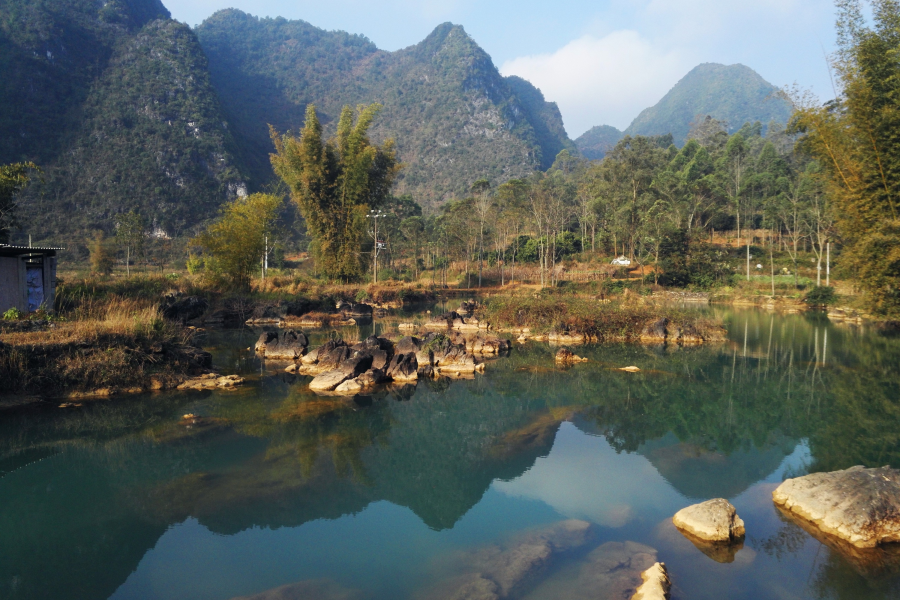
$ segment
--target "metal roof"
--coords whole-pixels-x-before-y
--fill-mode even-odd
[[[24,246],[20,246],[4,244],[0,244],[0,249],[25,250],[44,251],[48,251],[52,250],[54,251],[65,250],[65,248],[59,247],[42,247]]]

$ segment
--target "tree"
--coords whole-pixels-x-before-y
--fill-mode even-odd
[[[273,127],[270,131],[276,152],[270,156],[275,173],[289,186],[293,200],[299,207],[313,241],[311,249],[319,266],[327,276],[346,280],[357,279],[362,273],[361,251],[367,211],[381,206],[387,198],[400,166],[396,159],[393,140],[388,140],[380,147],[371,144],[367,135],[375,115],[382,107],[378,104],[358,107],[355,113],[348,105],[342,110],[335,139],[325,142],[322,138],[322,129],[314,104],[307,107],[305,124],[299,138],[287,134],[279,137]]]
[[[238,289],[249,290],[251,275],[259,265],[266,247],[266,236],[270,234],[284,199],[274,195],[258,193],[237,199],[223,206],[221,217],[193,240],[192,244],[200,247],[211,259],[211,265],[229,278]]]
[[[141,253],[146,232],[146,223],[141,215],[134,211],[130,211],[119,217],[116,226],[116,238],[118,243],[126,249],[126,274],[130,277],[130,263],[133,249],[135,254]]]
[[[484,246],[485,224],[492,202],[489,194],[491,186],[489,181],[485,179],[480,179],[473,184],[471,189],[474,196],[474,205],[478,216],[480,228],[479,265],[478,283],[479,289],[482,285],[482,279],[484,252]]]
[[[892,316],[900,315],[900,146],[900,63],[896,60],[900,47],[900,5],[894,0],[872,0],[872,27],[867,24],[861,0],[838,0],[838,50],[832,63],[842,90],[837,100],[822,106],[810,95],[795,94],[795,103],[800,106],[792,121],[793,130],[801,133],[800,148],[818,160],[824,171],[826,190],[833,204],[836,223],[844,244],[842,259],[851,272],[855,273],[873,311]]]
[[[29,182],[32,170],[40,173],[40,169],[32,162],[25,162],[0,166],[0,243],[8,243],[12,228],[18,225],[16,217],[17,207],[16,196]]]
[[[111,274],[114,264],[113,253],[103,231],[98,229],[94,235],[93,239],[88,242],[88,247],[90,254],[91,271],[98,274],[105,275]]]

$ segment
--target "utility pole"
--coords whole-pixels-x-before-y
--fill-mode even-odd
[[[374,240],[373,257],[373,283],[377,285],[377,259],[379,247],[379,242],[377,232],[377,219],[388,216],[381,211],[370,210],[368,217],[374,219],[374,231],[372,234]]]

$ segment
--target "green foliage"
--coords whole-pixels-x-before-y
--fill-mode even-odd
[[[5,311],[2,316],[3,320],[11,321],[20,320],[24,317],[23,313],[19,310],[14,307]]]
[[[619,130],[614,127],[607,125],[595,126],[575,140],[575,144],[581,153],[586,159],[595,160],[601,160],[622,138],[624,134]]]
[[[657,135],[672,133],[675,143],[681,145],[686,141],[692,123],[698,116],[702,118],[709,115],[728,124],[733,131],[745,123],[777,121],[785,124],[793,113],[791,103],[782,97],[779,89],[764,80],[750,68],[739,64],[728,66],[706,62],[689,72],[656,106],[643,110],[625,131],[625,135]]]
[[[845,244],[842,259],[866,293],[870,309],[885,316],[900,317],[900,198],[900,112],[896,109],[900,90],[900,63],[895,59],[900,48],[900,6],[891,0],[876,0],[872,3],[874,19],[871,28],[864,16],[862,2],[855,0],[841,0],[837,2],[839,48],[834,65],[841,83],[842,96],[823,107],[808,95],[799,99],[802,106],[793,123],[795,128],[805,134],[801,141],[802,148],[820,161],[824,171],[820,178],[835,206],[837,225]]]
[[[258,193],[227,203],[222,209],[222,216],[202,233],[193,240],[193,244],[203,249],[210,259],[206,263],[210,276],[220,273],[227,276],[235,287],[242,290],[249,290],[251,274],[259,267],[265,248],[265,238],[272,231],[273,225],[283,201],[279,196]]]
[[[830,305],[836,302],[837,298],[834,287],[828,286],[818,286],[813,288],[807,293],[803,299],[804,302],[812,306],[825,306]]]
[[[380,147],[369,143],[368,131],[381,105],[374,104],[357,109],[355,125],[353,112],[348,106],[342,111],[336,138],[327,142],[322,139],[323,132],[314,105],[308,106],[304,128],[299,139],[289,134],[280,137],[272,130],[276,153],[271,158],[275,171],[291,189],[293,199],[300,209],[314,243],[313,247],[317,264],[327,276],[347,280],[357,279],[362,271],[360,252],[367,210],[378,207],[388,199],[390,190],[399,169],[392,140],[388,140]]]
[[[27,162],[0,166],[0,243],[8,243],[11,229],[18,224],[17,217],[18,206],[16,200],[17,195],[28,183],[31,177],[30,171],[40,171],[34,163]]]
[[[108,275],[112,272],[114,264],[114,254],[109,242],[106,238],[102,230],[97,230],[94,235],[93,239],[89,241],[88,246],[90,254],[90,259],[91,271],[97,274],[104,275]]]

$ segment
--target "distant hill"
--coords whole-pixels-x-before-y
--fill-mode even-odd
[[[404,168],[398,180],[397,193],[411,193],[420,204],[435,206],[448,197],[466,193],[472,182],[484,177],[496,184],[550,166],[559,150],[575,148],[565,132],[557,105],[545,101],[541,92],[523,79],[502,77],[487,54],[460,27],[445,22],[421,43],[396,52],[380,51],[365,37],[339,32],[327,32],[302,21],[266,18],[262,19],[231,9],[217,12],[195,30],[210,62],[210,73],[230,123],[243,148],[241,157],[249,169],[255,187],[273,178],[267,155],[272,151],[268,123],[281,132],[300,129],[306,105],[314,102],[326,127],[333,126],[342,106],[378,102],[385,107],[373,126],[373,138],[379,141],[389,137],[396,139]]]
[[[583,157],[592,160],[599,160],[603,158],[607,152],[613,148],[624,135],[624,133],[616,128],[608,125],[600,125],[592,128],[583,134],[578,138],[574,142]]]
[[[21,198],[23,234],[33,233],[35,238],[68,243],[82,240],[94,227],[112,231],[117,213],[138,209],[157,227],[171,234],[182,234],[201,221],[215,215],[220,205],[246,188],[234,156],[236,147],[207,74],[207,61],[192,29],[173,20],[159,0],[115,0],[107,2],[76,0],[0,0],[0,73],[4,81],[0,96],[0,163],[34,159],[45,173]]]
[[[625,131],[624,135],[660,135],[671,133],[677,145],[685,143],[692,122],[699,115],[708,115],[727,122],[732,133],[746,123],[759,121],[765,125],[773,120],[785,124],[793,111],[790,102],[779,94],[780,90],[766,81],[749,67],[739,64],[729,66],[707,62],[695,68],[680,81],[654,106],[643,111]]]

